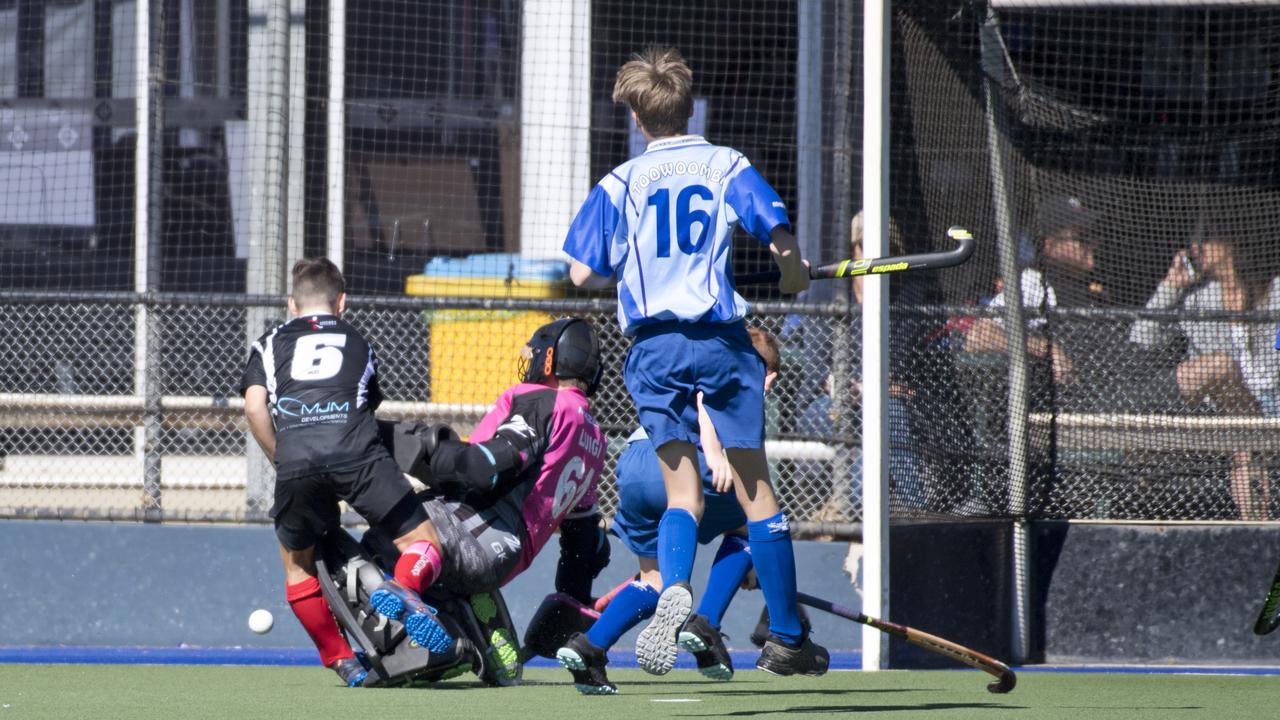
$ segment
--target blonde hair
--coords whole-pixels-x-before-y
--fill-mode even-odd
[[[652,137],[665,137],[685,133],[693,110],[692,87],[692,70],[675,47],[649,47],[634,56],[618,70],[613,93],[613,101],[627,104],[635,113],[640,124]]]
[[[781,360],[779,342],[775,336],[762,328],[753,326],[748,328],[749,333],[753,347],[765,362],[767,372],[772,373],[779,372]]]
[[[890,255],[905,255],[905,242],[900,228],[892,216],[889,220],[889,235],[888,242]],[[851,250],[856,248],[860,249],[863,241],[863,211],[859,211],[851,221]]]

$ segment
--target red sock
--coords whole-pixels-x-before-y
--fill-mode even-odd
[[[417,541],[412,544],[402,553],[395,566],[394,578],[402,585],[418,593],[431,586],[439,576],[442,568],[442,556],[436,547],[428,541]]]
[[[313,641],[325,666],[330,667],[339,660],[354,657],[354,653],[342,635],[327,603],[321,593],[321,588],[317,578],[311,577],[301,582],[286,586],[286,598],[296,616]]]

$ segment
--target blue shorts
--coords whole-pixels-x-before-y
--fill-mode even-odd
[[[659,462],[653,445],[648,439],[630,442],[618,460],[616,473],[619,505],[610,530],[637,556],[656,559],[658,528],[661,518],[667,507],[667,499]],[[698,527],[697,539],[700,544],[707,544],[724,533],[745,526],[747,519],[734,493],[719,493],[711,489],[711,477],[699,452],[705,502],[703,517]]]
[[[755,350],[743,323],[701,323],[669,322],[639,327],[625,362],[624,379],[636,407],[640,423],[656,448],[676,439],[697,444],[699,438],[696,398],[697,391],[704,392],[704,404],[723,446],[727,448],[762,448],[764,441],[764,361]]]
[[[1280,416],[1280,395],[1269,393],[1265,393],[1257,397],[1261,410],[1263,417],[1275,417]]]

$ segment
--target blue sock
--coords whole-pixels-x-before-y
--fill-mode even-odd
[[[697,531],[697,521],[689,511],[677,508],[668,508],[661,518],[658,529],[659,567],[665,589],[677,582],[689,582],[696,553]]]
[[[706,617],[712,627],[719,629],[724,614],[736,592],[752,566],[752,558],[747,538],[735,535],[727,535],[722,541],[715,558],[697,612]]]
[[[790,531],[786,516],[780,512],[773,517],[747,523],[751,554],[770,617],[770,632],[779,639],[793,645],[799,644],[803,633],[796,604],[796,571]]]
[[[614,597],[586,634],[593,645],[608,650],[624,634],[642,621],[653,615],[656,609],[659,595],[658,591],[637,580],[630,583]]]

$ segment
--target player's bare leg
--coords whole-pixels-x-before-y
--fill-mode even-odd
[[[640,667],[652,674],[665,674],[673,668],[678,652],[678,635],[693,609],[691,590],[688,583],[696,550],[697,524],[701,517],[704,505],[696,446],[684,441],[669,441],[656,449],[668,499],[668,507],[659,527],[659,565],[663,587],[654,617],[637,638],[636,654]]]
[[[610,681],[607,675],[608,651],[621,635],[652,614],[662,582],[656,558],[638,557],[640,572],[597,600],[593,608],[598,614],[596,621],[583,631],[575,632],[555,652],[555,659],[572,674],[575,687],[580,693],[588,695],[612,694],[617,692],[617,686]]]
[[[695,520],[700,520],[704,506],[704,498],[696,447],[690,443],[682,441],[671,441],[656,449],[668,499],[668,509],[682,509],[694,516]]]
[[[770,480],[766,454],[762,448],[731,448],[726,451],[733,470],[735,491],[748,519],[748,536],[757,577],[769,611],[770,633],[757,664],[758,668],[777,674],[822,675],[830,663],[827,651],[810,640],[799,618],[794,555],[787,517],[782,513]]]
[[[319,653],[323,664],[338,673],[344,683],[350,687],[361,687],[368,672],[355,656],[350,646],[340,631],[322,594],[317,576],[314,546],[297,550],[293,550],[280,545],[280,554],[286,577],[286,597],[292,610],[312,640]]]
[[[1269,483],[1264,468],[1255,458],[1255,453],[1247,451],[1239,451],[1231,454],[1230,487],[1230,495],[1237,508],[1240,520],[1255,521],[1268,519],[1270,502]]]
[[[419,593],[437,580],[443,567],[443,550],[437,534],[429,521],[425,521],[409,532],[395,539],[395,544],[402,554],[396,564],[394,579],[389,579],[370,595],[370,603],[379,614],[404,623],[406,631],[418,644],[434,653],[446,653],[453,649],[454,640],[436,618],[435,610],[422,601]]]
[[[1245,384],[1237,362],[1231,356],[1221,353],[1212,353],[1182,362],[1176,370],[1177,383],[1183,398],[1193,405],[1209,398],[1220,411],[1233,414],[1256,415],[1261,413],[1260,405]],[[1269,484],[1266,474],[1253,453],[1243,451],[1232,454],[1229,482],[1229,492],[1242,520],[1264,520],[1268,518],[1270,501]]]

